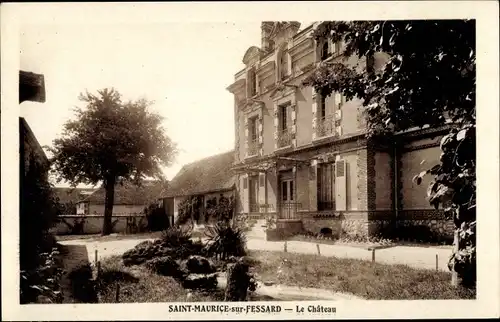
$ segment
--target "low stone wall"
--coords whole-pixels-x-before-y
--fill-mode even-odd
[[[302,213],[302,220],[304,231],[308,233],[319,234],[322,229],[331,229],[333,237],[340,237],[341,235],[356,236],[364,236],[368,235],[369,229],[368,216],[366,212],[351,212],[337,213],[337,214],[330,212],[318,212],[314,213]]]
[[[52,230],[56,235],[89,234],[101,234],[104,220],[104,215],[63,215],[65,216],[60,216],[58,221]],[[114,214],[112,218],[113,233],[133,233],[145,231],[147,227],[147,221],[146,216],[142,214],[127,215],[118,215]]]
[[[295,235],[300,234],[303,230],[303,222],[300,220],[290,220],[278,219],[276,222],[276,228],[278,235],[282,238],[288,238]]]
[[[442,211],[438,210],[409,210],[399,211],[397,216],[391,211],[349,212],[301,212],[300,214],[304,233],[318,234],[325,230],[330,229],[332,233],[333,237],[348,236],[353,237],[359,237],[376,236],[384,238],[395,238],[407,240],[426,242],[452,242],[454,231],[454,225],[452,220],[447,219]]]

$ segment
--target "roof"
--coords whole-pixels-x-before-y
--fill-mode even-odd
[[[29,148],[33,149],[34,153],[38,156],[40,161],[41,161],[43,166],[49,167],[49,161],[43,149],[39,143],[37,139],[27,122],[23,117],[19,117],[19,128],[21,136],[23,140],[23,148]],[[27,144],[29,147],[24,146]]]
[[[114,205],[147,205],[157,200],[166,193],[168,183],[163,183],[159,181],[144,180],[140,187],[129,181],[125,181],[122,186],[120,183],[115,186],[114,197]],[[102,187],[83,200],[92,204],[105,204],[105,189]]]
[[[60,203],[67,203],[71,202],[76,203],[84,199],[90,195],[92,193],[96,191],[96,189],[88,188],[74,188],[58,187],[54,187],[53,190],[58,198]]]
[[[235,178],[231,170],[234,159],[234,151],[230,151],[224,153],[208,157],[183,166],[179,172],[170,182],[168,192],[163,197],[171,197],[204,194],[214,192],[225,191],[233,189],[235,185]]]
[[[21,70],[19,73],[19,102],[21,103],[25,101],[32,101],[37,102],[44,103],[46,98],[45,83],[44,74],[37,74]]]

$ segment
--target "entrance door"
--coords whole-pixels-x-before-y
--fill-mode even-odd
[[[285,219],[290,219],[295,217],[296,210],[297,206],[294,197],[294,193],[295,185],[293,179],[286,179],[284,178],[280,180],[280,201],[281,199],[280,207],[281,217]]]
[[[251,176],[253,177],[249,177],[249,211],[252,212],[257,212],[259,211],[258,206],[258,191],[259,187],[258,182],[258,176]]]

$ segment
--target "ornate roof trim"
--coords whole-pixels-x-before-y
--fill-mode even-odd
[[[257,57],[260,56],[260,55],[262,51],[261,49],[255,46],[250,46],[245,53],[243,58],[242,60],[245,65],[248,65],[251,59],[257,56]]]

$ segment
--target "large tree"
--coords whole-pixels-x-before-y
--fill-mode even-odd
[[[367,60],[367,68],[363,69],[340,62],[320,64],[303,83],[312,86],[323,95],[330,95],[334,92],[340,92],[349,99],[357,98],[362,101],[367,121],[367,136],[371,139],[389,137],[396,132],[427,126],[433,127],[446,125],[450,126],[450,133],[442,138],[440,147],[442,151],[439,163],[427,171],[417,174],[414,179],[419,184],[423,176],[429,174],[434,177],[428,190],[429,202],[437,208],[441,206],[454,222],[456,226],[455,248],[449,264],[450,269],[458,274],[463,285],[475,285],[476,271],[475,233],[476,221],[475,131],[476,119],[475,20],[419,20],[415,21],[380,21],[322,22],[313,35],[320,42],[328,39],[345,42],[344,57],[356,56]],[[383,63],[378,65],[380,58],[384,58]]]
[[[144,177],[161,177],[161,165],[166,166],[171,163],[177,152],[176,146],[166,134],[162,124],[162,117],[148,109],[152,103],[144,99],[124,102],[120,93],[113,89],[104,89],[97,91],[97,96],[88,92],[80,94],[79,99],[86,105],[75,109],[76,119],[68,121],[64,126],[62,136],[54,140],[51,148],[53,169],[58,179],[67,181],[73,186],[80,184],[88,184],[95,185],[101,183],[106,191],[104,221],[102,235],[110,234],[112,229],[112,212],[114,201],[114,191],[115,185],[129,179],[139,185]]]

